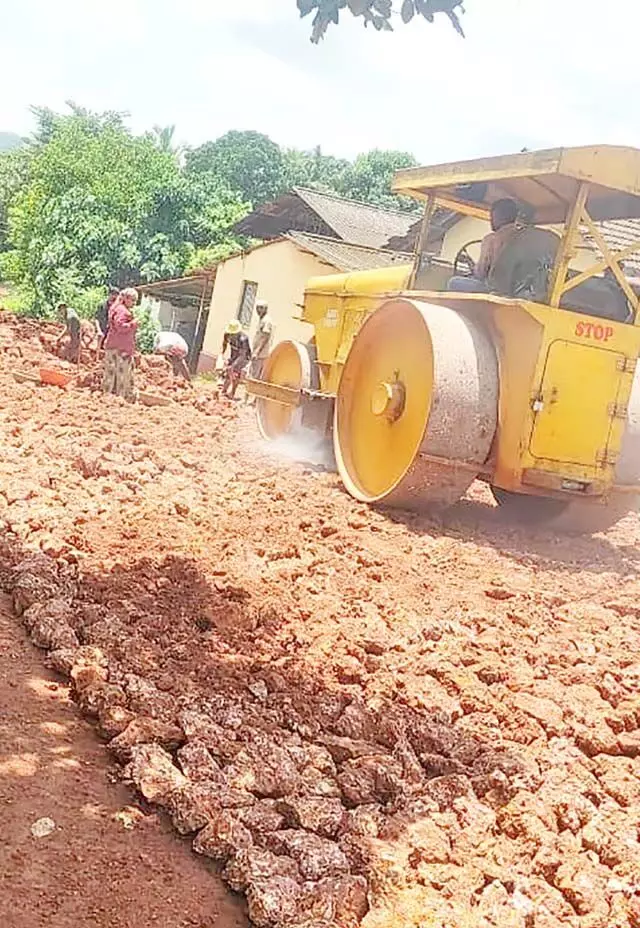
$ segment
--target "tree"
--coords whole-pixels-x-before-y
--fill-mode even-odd
[[[373,150],[357,157],[354,163],[346,169],[340,180],[338,192],[345,196],[385,208],[398,208],[408,211],[416,211],[416,204],[413,200],[396,196],[391,193],[391,182],[396,171],[405,168],[417,166],[416,160],[409,152]]]
[[[160,151],[167,153],[179,154],[180,148],[174,145],[175,125],[171,125],[163,127],[156,125],[151,132],[151,137]]]
[[[84,291],[110,283],[122,286],[181,274],[196,248],[226,240],[229,227],[245,215],[249,206],[211,175],[187,177],[172,154],[160,151],[149,136],[136,137],[109,113],[98,117],[84,112],[63,116],[47,112],[37,130],[44,140],[32,148],[26,181],[11,198],[8,213],[8,243],[12,249],[3,262],[15,282],[29,289],[36,311],[62,300],[80,300]]]
[[[324,36],[330,24],[338,24],[341,10],[346,10],[355,16],[363,18],[365,26],[371,25],[377,30],[393,31],[391,19],[394,12],[392,0],[297,0],[298,9],[302,18],[315,12],[312,33],[312,41],[317,44]],[[436,13],[443,13],[447,15],[457,32],[464,37],[464,33],[456,11],[458,6],[463,13],[463,0],[402,0],[400,12],[401,19],[405,24],[409,22],[417,15],[423,16],[427,21],[433,23]]]
[[[342,180],[344,174],[350,167],[350,162],[345,159],[340,159],[323,153],[319,145],[310,152],[293,149],[286,150],[283,154],[285,174],[285,188],[289,189],[296,186],[309,187],[328,192],[338,193],[343,185]]]
[[[263,134],[253,131],[232,131],[213,142],[208,142],[185,155],[187,172],[192,175],[207,173],[214,175],[224,185],[230,189],[238,192],[241,198],[256,207],[276,198],[286,189],[287,183],[284,159],[279,146]]]
[[[0,152],[0,254],[9,248],[8,235],[8,214],[10,203],[27,181],[30,158],[30,152],[22,147],[10,151]]]

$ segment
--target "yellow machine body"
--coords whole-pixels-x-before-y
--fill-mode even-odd
[[[625,278],[620,262],[640,250],[640,240],[617,254],[610,251],[596,224],[603,219],[640,217],[640,151],[605,147],[597,149],[560,149],[400,172],[393,189],[426,200],[426,211],[413,265],[311,279],[305,295],[303,318],[314,326],[315,393],[329,400],[337,396],[333,428],[340,471],[353,495],[372,501],[395,494],[394,476],[383,493],[371,473],[376,463],[363,465],[364,488],[359,485],[359,464],[348,463],[352,450],[371,447],[371,456],[384,470],[386,449],[408,462],[401,499],[419,495],[417,458],[429,472],[421,477],[430,487],[447,468],[468,472],[509,493],[565,499],[631,496],[640,493],[640,466],[632,469],[632,480],[620,480],[618,465],[630,417],[629,410],[640,347],[640,317],[637,294]],[[493,294],[446,292],[447,271],[441,262],[425,269],[422,251],[430,218],[437,205],[487,219],[492,201],[508,195],[528,204],[534,222],[560,229],[562,236],[545,303]],[[402,416],[432,417],[438,402],[458,403],[446,385],[455,374],[445,372],[435,353],[446,354],[446,337],[430,331],[438,328],[438,310],[446,319],[463,318],[473,340],[488,339],[497,360],[496,427],[486,451],[450,456],[432,451],[448,445],[437,437],[429,444],[419,425],[403,425]],[[623,290],[632,312],[627,323],[559,306],[564,294],[608,269]],[[582,228],[590,234],[600,254],[591,267],[577,275],[568,272]],[[411,345],[394,346],[395,332],[411,329],[414,314],[419,313],[430,349],[411,359]],[[439,365],[445,386],[431,389],[427,404],[412,412],[407,397]],[[297,383],[284,384],[291,398],[256,383],[253,392],[271,402],[304,406],[304,397],[295,400]],[[376,328],[371,317],[381,312],[389,318]],[[371,393],[364,402],[351,395],[355,389]]]

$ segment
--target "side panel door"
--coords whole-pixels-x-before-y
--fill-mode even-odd
[[[529,451],[535,458],[596,468],[607,450],[619,387],[620,379],[618,364],[625,355],[598,347],[557,340],[549,346],[540,394],[536,403],[536,416],[530,439]]]

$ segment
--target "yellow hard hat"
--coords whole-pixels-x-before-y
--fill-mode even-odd
[[[235,335],[241,333],[241,325],[239,321],[235,320],[229,322],[226,328],[226,334],[231,335]]]

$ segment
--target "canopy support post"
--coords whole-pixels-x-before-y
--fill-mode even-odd
[[[559,306],[570,263],[575,254],[575,241],[578,234],[589,191],[589,184],[584,182],[580,184],[570,215],[567,218],[563,235],[557,257],[551,283],[549,305],[556,308]]]
[[[436,198],[434,193],[430,193],[427,198],[424,214],[421,223],[416,245],[413,266],[408,286],[409,291],[414,289],[416,281],[422,268],[423,255],[425,251],[432,220],[436,205]]]

